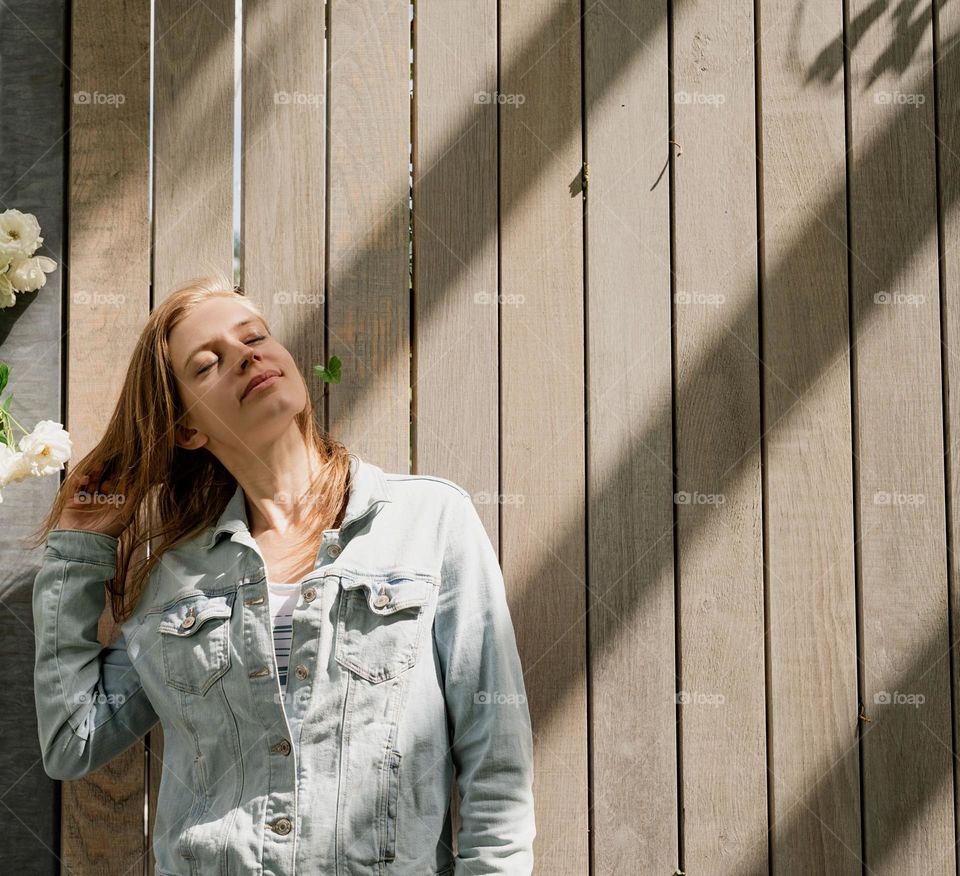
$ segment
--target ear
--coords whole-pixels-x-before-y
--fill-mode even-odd
[[[185,449],[192,450],[198,449],[204,445],[208,441],[208,436],[196,429],[190,428],[179,424],[175,426],[175,440],[177,445]]]

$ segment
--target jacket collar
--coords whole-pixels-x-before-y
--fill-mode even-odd
[[[350,471],[351,481],[346,509],[340,529],[344,529],[351,522],[363,516],[372,508],[379,503],[392,501],[383,471],[375,465],[361,459],[357,454],[350,452]],[[222,534],[249,530],[249,523],[246,512],[245,497],[242,487],[238,483],[235,492],[225,507],[204,547],[209,550],[215,546]]]

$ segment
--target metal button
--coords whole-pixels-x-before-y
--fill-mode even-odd
[[[292,829],[292,823],[287,817],[281,817],[274,822],[271,826],[273,830],[282,835],[288,834]]]
[[[387,605],[390,601],[390,596],[385,593],[380,593],[374,601],[374,605],[379,608],[382,608]]]
[[[305,602],[311,602],[315,599],[317,594],[315,588],[311,586],[303,592],[303,598]]]
[[[331,557],[337,557],[341,553],[342,549],[340,545],[333,543],[327,549],[327,554]]]
[[[191,628],[194,624],[196,620],[195,616],[189,614],[183,621],[181,627],[183,629],[187,629]]]
[[[291,748],[290,742],[286,739],[284,739],[270,748],[271,751],[286,755],[290,754]]]
[[[295,669],[295,673],[298,679],[304,679],[308,677],[309,671],[306,666],[302,664],[298,664]]]

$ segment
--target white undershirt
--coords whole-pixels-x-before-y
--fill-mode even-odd
[[[300,596],[300,582],[283,583],[273,582],[267,579],[275,652],[281,692],[285,691],[292,633],[292,614]]]

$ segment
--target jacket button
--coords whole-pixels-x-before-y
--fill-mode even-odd
[[[327,549],[327,554],[331,557],[337,557],[341,553],[342,549],[340,545],[335,543],[330,545]]]
[[[309,671],[304,664],[298,664],[295,669],[296,676],[300,679],[304,679],[308,677]]]
[[[196,618],[192,615],[188,615],[183,621],[181,625],[181,629],[188,629],[194,625]]]
[[[303,596],[305,602],[312,602],[316,597],[316,590],[314,587],[310,587],[304,591]]]
[[[281,817],[274,822],[271,826],[273,830],[279,834],[284,835],[288,834],[292,828],[292,823],[287,817]]]
[[[283,739],[278,743],[271,747],[271,751],[287,755],[291,752],[291,745],[287,739]]]
[[[382,608],[387,605],[390,601],[390,595],[382,593],[375,598],[374,605],[379,608]]]

